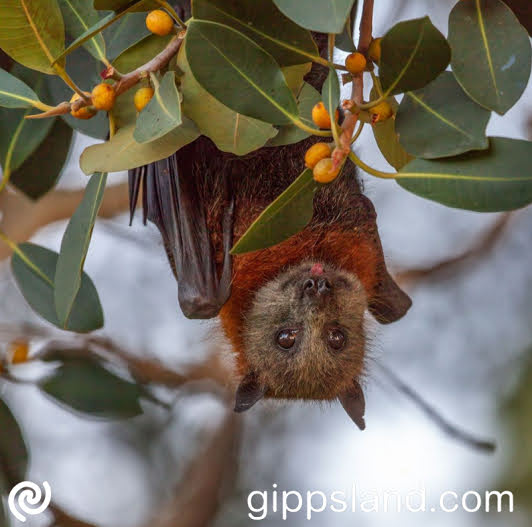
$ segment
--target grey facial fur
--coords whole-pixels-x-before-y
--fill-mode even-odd
[[[266,388],[267,396],[281,398],[333,399],[352,388],[353,382],[362,374],[365,348],[364,315],[367,305],[364,289],[356,276],[321,262],[305,262],[284,272],[258,290],[244,325],[244,336],[245,352],[250,368],[260,384]],[[284,349],[278,342],[279,331],[289,330],[285,337],[295,332],[295,341],[290,349]],[[280,342],[290,344],[290,339],[286,338]],[[330,343],[329,338],[331,331],[333,337]]]

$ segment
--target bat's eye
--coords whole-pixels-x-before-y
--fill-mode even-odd
[[[344,334],[341,330],[337,329],[333,329],[328,332],[327,338],[328,344],[331,348],[335,350],[339,350],[343,348],[346,339]]]
[[[283,329],[278,332],[276,338],[277,343],[280,348],[284,350],[287,350],[293,347],[295,343],[298,331],[293,329]]]

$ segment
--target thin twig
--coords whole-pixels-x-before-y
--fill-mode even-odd
[[[115,86],[116,96],[121,95],[150,74],[158,71],[167,66],[171,59],[177,54],[185,36],[184,30],[171,40],[164,50],[148,62],[133,71],[122,76]],[[67,102],[63,102],[51,110],[40,114],[33,114],[26,117],[30,119],[37,119],[66,114],[91,105],[92,101],[90,99],[86,100],[80,98],[71,103]]]
[[[480,439],[475,437],[469,433],[460,429],[451,423],[445,418],[420,395],[408,385],[404,382],[389,368],[377,362],[376,365],[396,389],[417,405],[425,414],[432,421],[444,432],[450,437],[475,449],[489,453],[495,452],[496,444],[492,441]]]
[[[394,278],[399,284],[414,285],[422,281],[448,276],[460,267],[471,263],[477,260],[493,249],[504,233],[513,214],[509,212],[500,215],[494,223],[480,239],[474,244],[456,256],[447,259],[426,267],[407,269],[394,273]]]

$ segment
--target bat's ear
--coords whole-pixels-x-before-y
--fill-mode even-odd
[[[379,274],[379,280],[375,288],[373,297],[369,299],[368,308],[377,321],[383,324],[394,322],[404,316],[412,304],[410,297],[403,291],[389,274],[384,265]]]
[[[261,385],[256,375],[252,372],[246,375],[241,382],[236,391],[234,412],[241,413],[249,409],[260,400],[263,398],[267,390],[266,387]]]
[[[338,397],[343,407],[347,413],[360,430],[364,430],[366,426],[364,417],[365,411],[365,400],[363,392],[359,382],[355,380],[349,390]]]

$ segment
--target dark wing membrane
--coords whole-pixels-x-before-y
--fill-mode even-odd
[[[144,219],[153,222],[159,229],[170,264],[179,283],[178,296],[182,312],[189,318],[199,318],[203,319],[215,317],[230,296],[232,267],[230,251],[232,244],[233,211],[234,205],[231,198],[225,210],[220,228],[222,230],[224,258],[221,274],[218,276],[214,249],[207,225],[207,210],[197,180],[192,173],[185,173],[179,169],[176,154],[169,158],[129,171],[130,213],[132,219],[141,187],[143,192]]]

